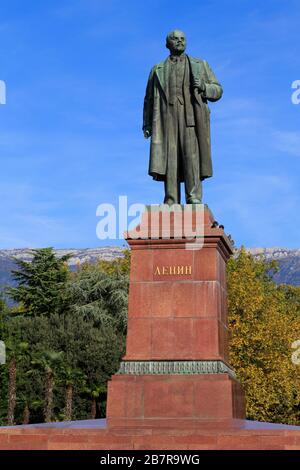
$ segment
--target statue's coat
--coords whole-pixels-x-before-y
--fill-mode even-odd
[[[151,71],[148,81],[144,103],[143,124],[143,129],[152,129],[149,169],[149,174],[155,179],[160,180],[164,180],[166,173],[169,149],[173,147],[170,142],[171,134],[168,129],[168,104],[169,96],[168,92],[170,60],[168,59],[154,66]],[[200,176],[201,180],[212,176],[211,144],[210,139],[210,111],[206,101],[216,101],[221,98],[223,91],[221,86],[207,62],[187,56],[190,69],[191,94],[185,97],[185,101],[192,96],[192,104],[194,111],[194,116],[186,116],[189,121],[186,125],[191,125],[195,124],[199,147],[200,169]],[[207,89],[203,95],[199,94],[192,86],[194,80],[203,79]],[[179,175],[182,182],[183,180],[183,175]]]

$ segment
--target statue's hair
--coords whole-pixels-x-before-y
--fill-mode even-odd
[[[166,39],[166,45],[167,49],[169,46],[169,42],[170,38],[173,34],[175,31],[179,31],[184,32],[178,29],[175,29],[173,30],[167,34]],[[183,33],[184,35],[186,34],[184,33]]]

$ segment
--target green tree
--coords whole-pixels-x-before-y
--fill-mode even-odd
[[[3,337],[4,339],[6,329],[5,326],[5,317],[8,311],[8,308],[2,294],[0,294],[0,341]]]
[[[51,422],[53,415],[53,401],[55,381],[62,363],[63,357],[63,352],[49,351],[44,351],[39,353],[33,358],[31,362],[33,369],[41,370],[44,376],[45,380],[45,387],[44,410],[44,418],[46,423]],[[28,371],[28,375],[32,375],[32,370]]]
[[[106,396],[107,392],[107,386],[105,385],[97,385],[93,384],[89,387],[86,387],[84,391],[88,396],[91,400],[91,405],[90,416],[91,420],[96,418],[97,410],[97,400],[102,395]]]
[[[125,340],[127,321],[127,313],[129,278],[129,254],[125,251],[125,256],[112,262],[102,261],[93,265],[82,266],[71,278],[69,284],[69,296],[72,300],[69,314],[65,315],[65,321],[68,326],[63,329],[68,334],[73,333],[73,339],[69,338],[67,350],[73,357],[73,367],[80,367],[86,375],[86,385],[85,390],[92,390],[89,398],[91,402],[91,415],[95,416],[96,401],[101,398],[101,413],[104,413],[106,382],[117,371],[125,349]],[[81,332],[80,336],[75,334],[79,331]]]
[[[2,329],[3,338],[6,348],[6,363],[4,367],[7,374],[7,425],[13,425],[15,421],[15,410],[17,402],[17,376],[18,372],[28,357],[29,351],[29,345],[22,337],[22,328],[18,317],[15,317],[8,308],[5,308],[5,314]]]
[[[83,372],[79,369],[75,369],[71,367],[66,364],[63,364],[60,371],[59,376],[60,384],[62,384],[65,389],[65,404],[63,416],[63,420],[71,421],[73,412],[73,404],[74,390],[76,386],[80,389],[83,389],[85,384],[85,376]]]
[[[7,357],[8,371],[8,395],[7,418],[7,423],[9,426],[14,425],[15,417],[15,410],[17,398],[16,386],[17,384],[17,369],[25,359],[28,352],[28,343],[21,341],[17,337],[7,339],[6,344]]]
[[[103,416],[105,412],[106,384],[112,374],[116,372],[124,352],[127,312],[129,257],[128,253],[121,259],[110,262],[103,261],[91,266],[81,266],[76,273],[69,273],[65,259],[56,260],[52,249],[34,250],[33,263],[19,262],[19,271],[14,273],[17,285],[8,292],[17,303],[3,318],[6,339],[10,339],[12,346],[9,359],[15,357],[15,364],[11,363],[12,374],[9,374],[9,362],[1,371],[6,382],[6,391],[2,382],[0,388],[0,418],[4,425],[7,412],[7,401],[10,394],[15,424],[63,419],[85,419],[92,414]],[[27,351],[18,351],[21,343],[29,345]],[[8,393],[8,383],[11,384],[12,393]]]
[[[17,322],[21,332],[21,339],[29,345],[27,355],[18,361],[17,388],[17,395],[16,418],[17,422],[25,423],[30,416],[30,422],[42,422],[44,417],[42,397],[44,397],[45,379],[45,373],[40,369],[36,368],[29,378],[27,372],[32,369],[31,361],[37,357],[41,352],[51,350],[52,348],[52,339],[54,332],[51,327],[49,318],[45,316],[38,317],[36,316],[24,316],[20,315],[9,323],[9,329],[14,331],[15,327],[13,323]]]
[[[4,364],[0,364],[0,425],[6,424],[7,414],[7,391],[8,387],[7,366]],[[5,345],[7,335],[6,328],[6,321],[5,321],[8,309],[2,294],[0,296],[0,339]]]
[[[32,250],[33,254],[32,263],[14,258],[19,269],[13,271],[13,277],[18,285],[6,290],[9,297],[19,304],[18,309],[19,314],[38,316],[44,315],[48,316],[55,312],[63,312],[67,305],[67,299],[65,295],[65,286],[69,273],[66,263],[70,255],[57,258],[52,248],[46,248],[42,249]]]
[[[100,262],[93,265],[83,265],[69,283],[69,296],[72,300],[72,309],[82,314],[83,318],[93,323],[95,327],[106,326],[110,326],[123,333],[126,331],[127,321],[127,309],[129,280],[128,273],[122,270],[122,260],[120,265],[116,263],[111,266],[104,262]]]

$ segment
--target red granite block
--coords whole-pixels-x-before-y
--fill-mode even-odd
[[[173,317],[172,306],[172,298],[173,282],[153,282],[147,286],[149,286],[147,293],[149,300],[149,306],[148,315],[152,317]]]
[[[1,444],[0,442],[0,449],[1,451],[10,450],[18,450],[14,448],[9,444],[3,444],[5,443]]]
[[[182,420],[175,417],[161,419],[149,419],[153,428],[144,429],[132,426],[138,420],[129,420],[131,428],[115,428],[108,431],[101,429],[97,432],[89,429],[63,429],[48,429],[44,428],[41,430],[46,439],[45,443],[33,440],[40,434],[32,434],[32,428],[22,428],[23,442],[13,442],[0,445],[1,449],[19,450],[24,449],[55,449],[59,450],[76,449],[102,449],[106,450],[115,449],[151,449],[155,450],[164,449],[186,450],[191,449],[199,450],[204,449],[231,449],[238,450],[253,449],[270,450],[281,449],[298,450],[300,445],[294,442],[300,432],[293,428],[272,429],[258,424],[257,428],[247,429],[237,429],[233,426],[213,427],[203,420],[198,421],[193,418]],[[5,430],[7,433],[13,435],[13,428]],[[194,427],[187,428],[190,422],[194,422]],[[126,434],[121,436],[117,434],[125,430]],[[170,422],[172,427],[167,427]]]
[[[172,450],[175,448],[173,442],[167,442],[164,440],[157,440],[156,442],[150,441],[148,440],[150,439],[143,439],[142,441],[136,442],[134,444],[134,449],[137,450]],[[185,450],[187,446],[177,444],[176,449],[177,450]]]
[[[165,239],[175,238],[176,239],[184,239],[184,234],[183,217],[182,212],[177,212],[171,211],[169,212],[165,211],[159,213],[159,217],[155,214],[151,214],[151,221],[150,234],[151,238],[159,237]]]
[[[69,442],[64,442],[62,443],[58,440],[54,440],[48,443],[48,450],[87,450],[84,444],[75,443]]]
[[[19,427],[15,427],[11,426],[9,428],[0,426],[0,435],[4,434],[6,435],[9,430],[10,435],[11,434],[20,434],[22,433],[23,429]],[[36,434],[36,429],[35,432]]]
[[[126,416],[133,417],[143,417],[144,392],[144,385],[142,381],[138,377],[136,381],[132,382],[128,382],[127,387],[125,401],[126,399],[126,408],[125,410]]]
[[[204,281],[200,282],[194,282],[195,295],[196,317],[213,317],[221,320],[222,305],[221,304],[221,288],[220,284],[216,281]]]
[[[50,443],[58,442],[62,444],[67,443],[71,444],[82,443],[87,443],[96,438],[93,436],[83,435],[78,433],[77,435],[72,434],[68,433],[68,434],[61,435],[63,434],[57,435],[49,435],[48,440],[49,444]],[[101,440],[103,441],[105,440],[103,436],[101,436]]]
[[[290,437],[293,438],[293,444],[300,444],[300,426],[298,426],[299,430],[294,430],[296,429],[291,430],[287,429],[285,431],[285,435],[290,438]]]
[[[182,211],[168,211],[155,212],[151,212],[151,215],[143,215],[141,225],[144,233],[148,232],[149,239],[161,238],[181,240],[186,237],[193,237],[196,235],[203,235],[204,231],[203,217],[195,212],[186,211],[185,213]],[[197,225],[197,232],[196,229],[196,223]]]
[[[124,444],[116,443],[115,445],[113,441],[110,445],[99,446],[99,444],[92,446],[87,449],[92,450],[134,450],[134,444],[131,439],[131,441],[128,443],[122,443]]]
[[[131,283],[129,295],[129,317],[153,317],[157,316],[164,317],[194,317],[215,317],[221,319],[221,288],[218,282],[211,281],[197,282],[189,281],[177,282],[172,281],[168,282]]]
[[[194,250],[194,279],[201,281],[220,281],[221,274],[218,268],[219,267],[218,262],[218,254],[216,249],[204,246],[201,250]]]
[[[245,395],[241,385],[237,380],[233,380],[235,381],[232,381],[232,387],[233,409],[233,417],[241,419],[245,419],[245,412],[246,406],[245,399]]]
[[[90,450],[91,444],[89,444],[83,441],[81,442],[69,442],[61,443],[58,439],[57,441],[53,441],[49,442],[48,446],[48,450]],[[97,447],[98,449],[102,447],[98,443]]]
[[[6,447],[5,451],[10,449],[15,451],[20,450],[48,450],[48,443],[42,444],[43,443],[35,444],[32,442],[23,442],[25,443],[15,444],[11,444],[11,447]]]
[[[233,417],[232,396],[231,382],[227,380],[211,380],[205,376],[206,378],[195,383],[195,414],[202,419],[212,419],[231,418]]]
[[[263,447],[270,446],[280,446],[292,444],[292,440],[286,436],[280,435],[275,436],[269,435],[270,436],[264,435],[260,435],[262,436],[259,436],[260,445]]]
[[[152,321],[152,330],[151,353],[151,357],[154,359],[158,359],[167,358],[171,355],[174,342],[174,337],[173,339],[172,331],[170,328],[170,324],[172,320],[165,318],[157,318]]]
[[[227,360],[228,353],[227,334],[227,330],[223,324],[216,320],[208,318],[199,319],[180,317],[178,318],[154,318],[150,320],[133,318],[129,319],[128,324],[127,346],[126,359],[138,359],[142,360],[153,359],[199,359],[222,359]]]
[[[128,448],[132,447],[132,440],[130,436],[118,436],[111,434],[107,434],[101,431],[104,430],[98,430],[98,434],[96,434],[89,436],[86,434],[86,430],[82,429],[76,430],[79,431],[77,436],[73,436],[69,434],[62,436],[59,435],[49,436],[48,442],[49,446],[49,449],[64,449],[80,448],[84,449],[99,448],[97,449],[106,448],[110,449],[115,448]]]
[[[145,211],[142,215],[141,222],[138,227],[144,234],[147,233],[149,238],[161,236],[163,230],[170,237],[174,228],[177,229],[178,236],[188,236],[189,234],[193,235],[197,224],[197,233],[200,233],[199,225],[201,229],[201,235],[203,232],[203,228],[210,228],[213,221],[213,215],[206,207],[202,212],[202,207],[193,208],[192,211],[190,206],[186,206],[184,211],[182,210],[166,207],[162,210]]]
[[[186,280],[193,280],[194,276],[194,258],[192,250],[187,250],[180,248],[176,249],[165,249],[153,250],[153,279],[157,281]],[[170,267],[183,268],[183,274],[162,274],[164,266],[170,273]],[[160,274],[158,274],[157,267],[159,270]]]
[[[191,339],[193,335],[193,330],[194,324],[192,318],[176,318],[171,322],[171,326],[173,341],[172,349],[170,359],[174,358],[180,360],[188,360],[195,357],[194,350],[193,352]]]
[[[142,282],[131,282],[129,290],[128,307],[128,318],[144,318],[152,315],[150,314],[151,310],[152,300],[150,284]]]
[[[191,444],[187,443],[187,445],[186,449],[189,450],[200,450],[198,451],[205,450],[218,450],[217,445],[211,444]],[[200,461],[201,463],[201,460]]]
[[[220,277],[219,278],[221,284],[223,288],[226,288],[226,263],[222,255],[218,252],[217,255],[217,267],[219,274]]]
[[[115,387],[115,382],[118,377],[117,375],[113,376],[114,381],[109,381],[107,385],[108,386],[107,407],[106,412],[108,417],[118,417],[122,416],[122,417],[126,415],[126,405],[127,385],[127,381],[120,381]]]
[[[191,340],[193,333],[193,320],[189,318],[169,319],[155,318],[152,322],[152,359],[186,359],[192,357],[192,345]]]
[[[153,250],[132,250],[131,255],[130,278],[130,282],[137,281],[149,281],[153,280]]]
[[[124,417],[129,416],[130,418],[135,417],[141,418],[143,415],[143,404],[144,394],[143,389],[144,385],[139,376],[127,375],[114,375],[108,385],[108,392],[107,415],[109,418],[118,417]]]
[[[220,319],[225,326],[229,325],[228,324],[228,306],[227,291],[222,286],[220,290],[221,302],[221,317]]]
[[[217,439],[218,447],[229,449],[242,449],[261,448],[262,444],[259,436],[255,435],[253,436],[249,436],[229,435],[225,435],[219,434]]]
[[[168,281],[170,282],[131,283],[129,295],[129,317],[174,317],[172,316],[181,317],[215,317],[221,319],[222,311],[221,296],[225,294],[221,289],[219,283],[214,281],[194,282],[184,281],[180,282]]]
[[[184,379],[172,380],[167,380],[163,377],[160,382],[152,383],[151,382],[145,385],[144,394],[144,414],[145,418],[150,417],[161,417],[159,418],[168,417],[192,417],[194,414],[193,391],[193,383],[185,381]]]
[[[47,435],[42,435],[38,434],[32,435],[29,437],[26,433],[19,435],[9,435],[9,443],[13,445],[20,445],[27,444],[29,440],[31,440],[33,445],[37,445],[44,444],[46,443],[48,439]]]
[[[219,353],[222,359],[226,362],[228,362],[229,358],[229,351],[228,334],[228,330],[226,326],[221,323],[219,323],[220,327],[219,328]]]
[[[139,283],[135,282],[130,285],[129,297],[128,316],[131,317],[141,318],[162,317],[173,317],[172,308],[172,300],[173,282],[153,282],[145,283],[143,282]]]
[[[226,331],[221,332],[226,327],[217,320],[208,318],[198,319],[193,320],[193,327],[192,348],[194,355],[198,360],[213,359],[224,359],[225,352],[223,346],[221,341],[220,343],[220,334],[223,334],[225,338]]]
[[[173,445],[173,449],[175,444],[174,437],[172,436],[162,436],[156,435],[158,436],[136,436],[134,444],[136,449],[141,449],[145,447],[143,446],[149,446],[149,449],[161,449],[165,448],[166,445],[170,450],[171,449]],[[165,447],[160,447],[163,446]]]
[[[155,317],[185,317],[201,316],[202,311],[209,313],[212,309],[213,304],[217,305],[218,299],[208,296],[209,292],[208,288],[204,286],[202,290],[207,296],[207,300],[211,305],[206,310],[204,298],[200,304],[199,300],[201,296],[200,292],[201,288],[197,283],[185,281],[179,282],[171,281],[165,282],[138,283],[131,283],[129,295],[129,306],[128,313],[129,317],[138,317],[142,318]],[[198,306],[195,305],[195,292],[198,288]],[[213,297],[214,292],[214,288],[210,288],[211,294]]]
[[[240,416],[235,415],[236,411],[233,405],[234,401],[239,401],[233,395],[240,390],[232,386],[237,382],[224,374],[188,375],[162,375],[153,376],[139,376],[133,381],[131,376],[120,376],[109,385],[114,388],[114,400],[119,390],[118,400],[126,404],[124,413],[124,406],[118,416],[110,412],[112,408],[108,407],[107,416],[109,420],[109,426],[113,425],[115,427],[146,426],[155,428],[166,427],[183,429],[183,422],[186,427],[194,426],[200,422],[215,420],[214,427],[225,424],[224,420],[228,421],[230,425],[232,419],[237,417],[244,418],[244,412],[240,403]],[[128,380],[127,387],[123,386]],[[189,418],[193,418],[193,423]]]
[[[146,319],[142,318],[129,318],[128,321],[127,344],[126,345],[126,354],[125,358],[128,360],[130,359],[132,360],[140,358],[149,359],[151,358],[151,320]]]
[[[217,443],[217,438],[216,434],[212,435],[199,435],[191,434],[191,433],[188,435],[180,435],[175,437],[174,439],[174,443],[178,443],[187,444],[189,447],[193,445],[208,445],[215,446]]]
[[[185,281],[183,282],[178,282],[174,283],[171,297],[172,305],[171,311],[175,317],[192,317],[196,315],[196,301],[195,296],[196,286],[194,282]]]
[[[132,428],[124,427],[123,428],[117,427],[119,428],[114,428],[110,429],[110,435],[113,436],[143,436],[152,435],[154,431],[150,428],[130,427]]]

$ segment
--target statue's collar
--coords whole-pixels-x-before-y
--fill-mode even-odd
[[[171,62],[184,62],[186,57],[186,56],[184,53],[180,55],[170,55],[169,58]]]

